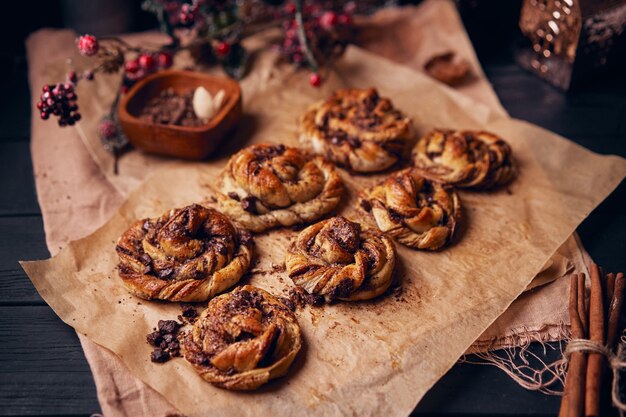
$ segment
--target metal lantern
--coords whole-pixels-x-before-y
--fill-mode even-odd
[[[539,75],[558,87],[567,90],[575,82],[586,78],[600,70],[624,63],[626,54],[626,0],[524,0],[522,7],[519,24],[522,32],[531,44],[517,51],[517,61],[525,68]]]

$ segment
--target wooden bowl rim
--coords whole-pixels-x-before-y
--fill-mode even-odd
[[[149,126],[160,129],[168,129],[179,132],[200,133],[208,131],[214,128],[225,119],[228,114],[236,107],[241,98],[241,88],[238,82],[228,77],[223,77],[215,76],[198,71],[178,70],[161,70],[144,78],[136,83],[121,99],[118,108],[120,122],[121,121],[138,124],[147,127]],[[129,101],[136,96],[141,89],[156,79],[168,76],[174,76],[204,79],[219,85],[229,85],[233,88],[233,92],[225,92],[226,103],[208,123],[197,126],[185,126],[164,124],[147,122],[131,114],[127,109]]]

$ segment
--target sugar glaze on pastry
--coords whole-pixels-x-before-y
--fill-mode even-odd
[[[143,219],[136,222],[121,236],[117,243],[116,250],[120,260],[118,270],[124,284],[130,292],[141,298],[175,301],[205,301],[235,285],[248,269],[253,254],[253,241],[249,232],[239,229],[223,214],[216,210],[194,204],[183,208],[171,210],[160,217]]]
[[[411,167],[392,174],[381,183],[361,193],[361,207],[372,214],[380,230],[404,245],[418,249],[436,250],[448,244],[452,239],[456,225],[460,217],[460,202],[457,193],[451,186],[428,180],[421,176],[418,170]]]
[[[217,198],[221,209],[237,222],[252,231],[259,232],[278,226],[289,226],[314,221],[331,211],[337,206],[344,191],[341,179],[335,167],[321,156],[309,155],[296,148],[272,144],[260,144],[247,147],[231,157],[219,180]]]
[[[246,285],[210,300],[207,308],[198,318],[190,332],[185,336],[181,347],[184,358],[191,363],[202,378],[215,385],[232,390],[253,390],[272,379],[285,375],[301,347],[302,343],[301,330],[294,314],[285,303],[268,292],[254,286]]]
[[[484,131],[462,131],[435,129],[419,139],[412,153],[412,164],[426,176],[461,188],[488,189],[504,184],[512,180],[516,174],[516,167],[512,158],[512,152],[510,146],[501,138],[495,134]]]
[[[323,296],[326,301],[341,300],[351,301],[371,299],[384,293],[392,282],[396,259],[395,247],[391,239],[376,231],[362,229],[361,225],[339,216],[313,224],[300,232],[292,242],[288,250],[285,262],[288,275],[297,286],[301,287],[310,294]]]
[[[385,170],[399,161],[408,150],[409,142],[413,137],[413,131],[410,119],[394,107],[388,98],[380,97],[376,89],[339,89],[329,99],[312,105],[300,119],[301,142],[332,161],[355,172],[375,172]]]

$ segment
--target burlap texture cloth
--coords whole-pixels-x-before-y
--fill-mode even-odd
[[[78,128],[59,129],[52,123],[43,123],[33,115],[31,148],[38,196],[43,217],[47,243],[51,254],[55,254],[69,242],[87,235],[102,225],[119,207],[127,195],[151,172],[176,162],[144,155],[135,151],[121,159],[120,176],[114,176],[111,169],[111,156],[99,148],[95,127],[99,117],[85,118]],[[358,43],[361,47],[421,72],[423,65],[433,55],[451,50],[470,61],[473,76],[457,90],[489,107],[494,112],[506,114],[482,71],[460,19],[452,2],[432,0],[413,8],[383,10],[361,22]],[[567,336],[568,321],[566,307],[567,279],[562,279],[571,273],[584,271],[590,259],[574,235],[559,250],[531,285],[537,287],[527,292],[506,311],[470,348],[470,352],[483,351],[526,344],[530,341],[553,341]],[[179,412],[158,393],[133,376],[114,354],[79,335],[87,359],[92,369],[102,410],[106,417],[129,416],[158,416],[175,415]],[[82,61],[74,55],[74,34],[68,31],[43,30],[32,35],[27,42],[33,108],[38,98],[40,85],[63,78],[65,58],[73,56],[79,66]],[[244,99],[248,99],[262,92],[264,86],[280,81],[280,72],[274,70],[277,57],[271,53],[255,61],[250,74],[242,83]],[[157,34],[142,34],[126,37],[131,42],[159,43],[163,38]],[[86,109],[87,113],[101,116],[107,112],[111,97],[105,94],[97,107]],[[89,94],[88,86],[82,86],[79,95]],[[187,65],[183,57],[176,62],[177,67]],[[260,36],[256,42],[265,42]]]

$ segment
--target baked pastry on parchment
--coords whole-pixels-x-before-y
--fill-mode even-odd
[[[389,99],[380,97],[376,89],[339,89],[328,100],[313,104],[300,119],[301,142],[335,163],[356,172],[375,172],[385,170],[399,161],[407,150],[414,135],[410,119],[394,107]]]
[[[116,250],[120,259],[119,274],[128,290],[136,296],[146,299],[156,299],[172,301],[205,301],[235,285],[248,269],[253,254],[253,241],[250,232],[237,229],[225,215],[215,210],[194,204],[183,208],[171,210],[158,218],[150,218],[137,221],[121,236],[117,243]]]
[[[183,340],[181,348],[184,358],[190,362],[203,379],[215,385],[232,390],[253,390],[272,379],[285,375],[300,349],[302,344],[300,327],[294,314],[280,299],[257,287],[246,285],[210,300],[207,308],[199,317]]]
[[[341,179],[335,167],[321,156],[309,155],[298,149],[281,145],[260,144],[247,147],[231,157],[219,180],[217,199],[222,211],[244,227],[257,233],[277,226],[289,226],[314,221],[331,211],[338,205],[344,190]]]
[[[435,129],[419,139],[412,152],[412,163],[424,176],[462,188],[483,189],[489,189],[506,183],[513,179],[516,174],[516,168],[513,160],[510,146],[501,138],[494,134],[484,131],[462,131]]]
[[[392,174],[381,183],[361,193],[360,198],[361,207],[372,214],[380,230],[405,245],[417,249],[436,250],[446,245],[452,239],[457,222],[460,217],[460,202],[457,193],[451,186],[428,180],[421,176],[415,168],[408,168]]]
[[[313,224],[300,232],[290,245],[285,261],[288,274],[295,284],[310,294],[322,296],[327,301],[340,300],[351,301],[371,299],[385,292],[392,282],[396,259],[395,247],[391,239],[377,231],[362,230],[361,225],[339,216]]]

